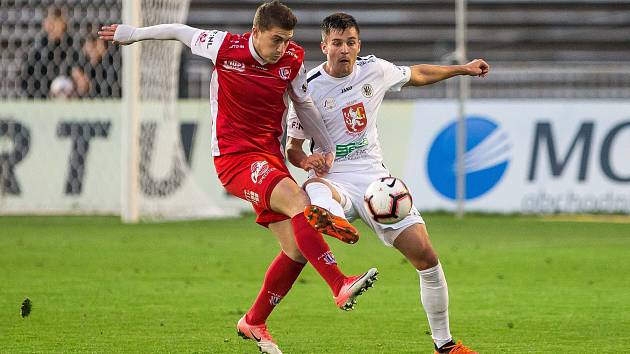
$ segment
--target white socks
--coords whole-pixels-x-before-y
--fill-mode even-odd
[[[449,326],[448,309],[448,290],[446,281],[441,264],[439,263],[435,266],[425,270],[417,270],[420,280],[420,295],[422,304],[426,313],[431,330],[433,340],[438,348],[451,341],[452,339]],[[305,189],[311,201],[311,204],[316,205],[327,210],[336,216],[345,218],[344,212],[342,206],[332,196],[332,191],[325,184],[318,182],[306,184]]]
[[[340,204],[332,196],[332,192],[327,185],[319,182],[314,182],[306,185],[305,189],[311,201],[311,204],[316,205],[327,210],[336,216],[346,219],[344,213],[343,209]]]
[[[425,270],[417,270],[420,278],[420,283],[421,301],[428,318],[433,340],[438,348],[447,343],[452,339],[449,327],[448,308],[448,290],[446,281],[440,262],[435,266]]]

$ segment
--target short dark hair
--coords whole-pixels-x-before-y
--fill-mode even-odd
[[[322,40],[323,42],[326,38],[333,30],[342,32],[349,28],[356,28],[357,34],[361,33],[359,27],[354,17],[348,14],[344,13],[336,13],[331,15],[330,15],[323,20],[321,27]]]
[[[268,30],[275,26],[287,30],[293,30],[297,23],[297,17],[292,13],[291,9],[277,0],[266,2],[258,7],[254,17],[253,26],[262,31]]]

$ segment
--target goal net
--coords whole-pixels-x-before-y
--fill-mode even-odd
[[[124,77],[122,86],[124,107],[123,120],[123,142],[122,161],[123,165],[122,208],[121,217],[125,221],[176,219],[222,215],[222,210],[212,203],[191,175],[180,137],[181,133],[177,110],[180,57],[183,45],[176,41],[143,41],[127,47],[123,52],[123,63]],[[189,0],[123,0],[123,19],[137,26],[148,26],[166,23],[186,23]],[[193,136],[196,131],[189,131]]]
[[[17,214],[94,214],[119,215],[128,222],[237,215],[245,204],[228,197],[212,170],[210,151],[210,107],[206,100],[178,100],[180,61],[183,45],[175,41],[146,41],[122,47],[106,43],[97,36],[98,29],[105,24],[125,23],[137,26],[148,26],[163,23],[186,23],[188,0],[11,0],[0,0],[0,41],[2,45],[0,52],[0,189],[0,215]]]

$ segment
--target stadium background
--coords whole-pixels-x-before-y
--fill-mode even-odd
[[[626,34],[630,4],[626,1],[586,0],[566,1],[468,0],[468,21],[469,57],[493,58],[493,75],[473,83],[472,97],[487,98],[626,98],[630,96],[627,60],[630,49]],[[349,11],[360,21],[365,51],[401,64],[428,63],[451,63],[449,56],[455,48],[455,12],[453,2],[424,0],[414,1],[341,1],[287,2],[295,11],[299,18],[300,27],[296,29],[295,39],[306,48],[308,68],[321,62],[318,27],[322,16],[334,11]],[[72,46],[77,52],[81,46],[80,41],[89,33],[94,34],[95,25],[121,21],[121,1],[15,1],[3,0],[2,5],[2,83],[0,97],[7,99],[38,95],[33,85],[23,91],[20,84],[22,59],[41,33],[48,4],[66,5],[69,12],[69,31],[75,39]],[[216,1],[192,0],[190,6],[187,23],[201,28],[220,28],[236,32],[248,31],[256,1]],[[207,98],[209,93],[209,69],[206,61],[187,52],[183,54],[180,94],[181,98]],[[456,92],[450,92],[444,84],[425,89],[404,91],[404,98],[426,97],[437,98],[455,97]],[[118,48],[110,47],[106,58],[118,71],[120,64]],[[100,97],[120,97],[120,89],[115,79],[107,77],[108,84],[113,87],[111,92],[103,93]],[[44,75],[35,74],[33,80],[53,79],[51,72]]]
[[[626,157],[630,144],[630,40],[630,1],[598,1],[468,0],[468,58],[485,58],[493,67],[488,78],[471,80],[470,118],[492,123],[497,131],[507,132],[511,149],[508,168],[467,203],[472,211],[529,214],[534,216],[470,216],[456,221],[448,214],[426,214],[449,276],[458,336],[465,335],[486,352],[571,352],[575,337],[584,338],[576,352],[627,352],[630,283],[624,275],[629,269],[630,160]],[[248,217],[215,221],[123,226],[114,218],[4,216],[0,218],[0,245],[3,249],[0,327],[0,352],[244,352],[252,348],[231,338],[232,324],[255,293],[266,261],[276,252]],[[122,58],[120,48],[104,45],[93,37],[100,24],[122,22],[121,1],[0,1],[0,215],[49,214],[121,214]],[[141,138],[149,159],[143,171],[141,193],[147,205],[163,199],[172,209],[160,212],[158,219],[187,216],[176,213],[183,203],[212,216],[237,216],[250,207],[225,195],[216,178],[209,157],[209,86],[211,69],[206,61],[182,50],[177,87],[179,103],[173,115],[183,150],[174,157],[157,142],[161,123],[149,124]],[[362,54],[373,54],[401,65],[420,63],[453,64],[455,44],[455,7],[453,1],[321,1],[286,1],[300,19],[294,39],[306,48],[308,69],[321,62],[319,21],[333,11],[353,13],[361,26]],[[454,210],[455,204],[428,175],[429,153],[437,137],[456,119],[457,79],[427,87],[388,94],[379,119],[386,162],[395,174],[409,180],[420,210]],[[387,299],[375,294],[373,308],[348,319],[329,311],[324,312],[336,326],[357,326],[376,338],[384,334],[366,322],[386,323],[389,339],[376,339],[378,346],[359,349],[361,338],[351,336],[344,346],[320,324],[313,325],[326,340],[316,341],[308,336],[290,337],[285,327],[307,329],[301,321],[319,316],[325,295],[314,274],[306,272],[301,289],[277,316],[277,332],[292,352],[411,352],[427,342],[413,331],[397,331],[398,326],[416,329],[420,311],[406,317],[404,306],[389,308]],[[186,23],[195,27],[242,32],[249,30],[257,1],[191,1]],[[393,280],[382,279],[384,292],[406,291],[410,305],[418,300],[413,279],[406,277],[398,258],[382,248],[362,229],[366,236],[357,251],[333,245],[337,254],[358,270],[364,266],[355,254],[372,253]],[[67,27],[57,43],[46,39],[45,18],[61,8]],[[161,338],[143,336],[147,317],[156,316],[175,323]],[[243,261],[225,254],[242,254],[255,274],[235,285],[228,277]],[[16,311],[25,296],[31,296],[36,306],[29,323],[18,317]],[[260,256],[219,240],[227,234],[259,247]],[[112,310],[108,300],[123,308],[141,294],[148,305],[135,316],[132,310]],[[161,240],[184,254],[172,255],[160,250]],[[215,292],[227,288],[236,297],[230,302]],[[300,300],[313,305],[295,319],[291,311],[303,310]],[[190,248],[206,241],[214,245],[202,252]],[[163,268],[172,263],[192,277]],[[163,290],[166,284],[183,290],[183,294]],[[534,146],[539,147],[538,165],[532,163]],[[92,310],[73,307],[73,303],[91,304]],[[185,318],[207,327],[187,327]],[[131,335],[126,342],[116,342],[116,335]],[[178,344],[173,342],[184,332],[190,337]],[[86,316],[103,316],[104,320],[89,320]],[[589,216],[553,214],[596,213]],[[212,334],[217,327],[220,333],[218,342]],[[164,115],[158,107],[150,115]],[[117,264],[119,255],[130,261]],[[538,179],[528,178],[533,168]],[[116,325],[125,318],[127,326]]]
[[[629,168],[624,152],[628,149],[627,99],[630,95],[629,44],[626,37],[629,20],[630,1],[469,1],[467,16],[468,58],[485,57],[492,65],[492,74],[485,79],[472,79],[467,118],[479,117],[467,133],[484,149],[468,150],[468,189],[475,189],[474,171],[478,180],[496,180],[494,185],[467,191],[467,210],[502,212],[567,212],[630,213]],[[119,213],[124,204],[118,196],[126,185],[122,166],[127,117],[121,113],[123,74],[120,49],[97,40],[94,33],[100,24],[121,22],[121,2],[104,1],[3,1],[2,10],[0,89],[4,152],[2,156],[0,212],[12,214],[29,213]],[[143,214],[179,217],[201,210],[202,215],[234,215],[248,207],[226,196],[213,174],[209,153],[209,88],[211,65],[183,49],[180,64],[175,44],[142,44],[148,54],[142,60],[141,99],[145,99],[142,116],[140,184]],[[339,1],[289,2],[301,21],[294,38],[306,48],[308,69],[322,62],[318,25],[323,16],[332,11],[347,11],[355,15],[362,26],[363,54],[373,54],[401,65],[420,63],[453,64],[455,59],[455,6],[451,1]],[[423,210],[453,210],[452,187],[438,184],[454,178],[449,164],[428,166],[428,156],[437,136],[457,117],[458,80],[454,79],[431,86],[389,94],[382,111],[383,123],[379,125],[386,161],[393,173],[408,180]],[[256,1],[191,1],[186,23],[203,28],[220,28],[236,32],[248,31]],[[181,140],[183,146],[174,147],[159,134],[176,130],[180,132],[170,140]],[[144,18],[145,23],[168,21],[168,13]],[[38,182],[37,177],[46,171],[50,179],[46,186]],[[57,35],[47,35],[61,21]],[[70,95],[70,99],[53,99],[55,95]],[[491,169],[505,163],[501,173]],[[160,1],[144,3],[159,8]],[[192,206],[190,200],[203,200]]]

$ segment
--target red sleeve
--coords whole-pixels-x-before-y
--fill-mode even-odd
[[[291,55],[294,59],[291,65],[291,70],[290,81],[293,81],[300,73],[304,60],[304,55],[305,53],[303,48],[295,43],[296,42],[291,42],[289,48],[286,50],[292,50],[295,56]]]
[[[226,50],[229,48],[228,45],[235,35],[229,32],[227,32],[225,37],[217,54],[217,62],[214,64],[218,63],[219,58],[223,57],[223,54],[224,56]]]

